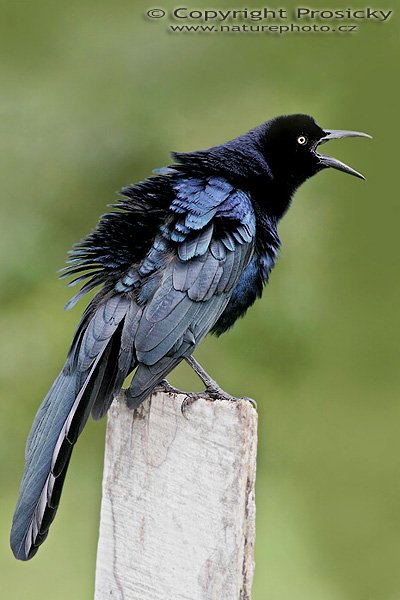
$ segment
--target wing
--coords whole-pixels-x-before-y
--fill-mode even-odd
[[[206,179],[180,178],[174,186],[176,196],[170,207],[171,219],[163,227],[145,261],[137,271],[131,270],[119,284],[118,290],[122,290],[124,286],[137,286],[138,291],[137,300],[142,306],[142,313],[134,337],[134,344],[138,367],[130,387],[130,402],[133,407],[139,404],[152,390],[184,357],[189,355],[208,333],[224,310],[241,275],[253,255],[256,226],[255,216],[250,197],[221,178],[210,177]],[[145,281],[141,283],[144,273]]]

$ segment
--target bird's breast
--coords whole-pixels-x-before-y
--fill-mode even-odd
[[[267,283],[269,274],[275,263],[275,257],[266,253],[261,255],[256,252],[247,266],[244,270],[238,282],[234,288],[228,304],[212,331],[218,335],[223,333],[233,326],[236,320],[244,315],[249,307],[253,304],[258,297],[261,297],[264,285]]]

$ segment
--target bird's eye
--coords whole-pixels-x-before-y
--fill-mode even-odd
[[[307,140],[308,139],[304,136],[299,136],[297,139],[298,144],[302,145],[306,144]]]

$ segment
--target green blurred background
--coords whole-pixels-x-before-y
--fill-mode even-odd
[[[400,474],[398,334],[399,326],[399,296],[398,105],[399,30],[395,16],[388,24],[360,23],[360,32],[353,35],[174,35],[166,32],[166,21],[147,21],[142,14],[153,5],[143,2],[84,0],[65,2],[16,0],[1,3],[0,46],[1,245],[0,450],[0,583],[4,599],[88,599],[93,593],[105,425],[89,423],[74,454],[60,510],[48,540],[34,560],[24,564],[14,560],[8,546],[9,528],[23,465],[23,448],[34,413],[62,363],[83,303],[67,314],[61,309],[71,294],[54,273],[62,266],[67,249],[90,230],[122,185],[145,178],[153,168],[169,163],[169,150],[191,150],[218,144],[279,113],[309,112],[325,127],[365,130],[375,139],[332,142],[328,151],[367,174],[367,183],[335,171],[322,173],[303,185],[280,229],[283,245],[281,258],[263,298],[227,336],[207,339],[196,355],[229,392],[257,398],[259,409],[259,459],[257,489],[257,537],[254,600],[400,600]],[[184,366],[174,374],[173,382],[189,389],[196,381]],[[192,8],[240,8],[237,3],[197,1]],[[157,7],[170,8],[176,4],[165,0]],[[374,8],[393,8],[384,3],[376,2]]]

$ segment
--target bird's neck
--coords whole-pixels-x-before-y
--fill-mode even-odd
[[[274,179],[271,179],[267,181],[260,181],[259,185],[255,186],[251,192],[253,199],[260,209],[272,217],[278,222],[285,215],[291,204],[292,198],[297,187],[289,182],[281,182]]]
[[[193,175],[204,176],[215,176],[224,177],[237,187],[249,192],[253,200],[276,221],[280,220],[290,206],[291,199],[299,184],[294,181],[281,180],[274,176],[257,142],[261,132],[257,129],[239,138],[229,141],[222,145],[203,150],[190,153],[174,153],[174,157],[179,164],[179,168]]]

